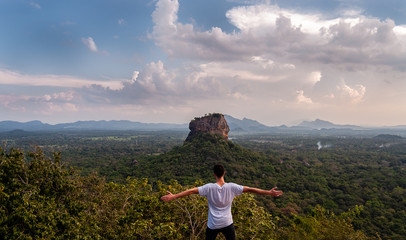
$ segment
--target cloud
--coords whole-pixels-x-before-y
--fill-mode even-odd
[[[84,79],[71,76],[53,75],[31,75],[23,74],[16,72],[0,68],[0,85],[30,86],[45,86],[52,87],[75,88],[81,88],[87,86],[95,85],[99,85],[105,88],[115,89],[119,89],[123,87],[122,80],[111,80],[105,81]]]
[[[406,25],[398,25],[400,26],[395,26],[393,29],[393,30],[395,33],[395,34],[404,37],[402,36],[406,36]]]
[[[396,24],[390,19],[383,20],[364,15],[361,9],[348,9],[333,17],[319,13],[307,13],[281,8],[277,5],[255,1],[249,5],[232,8],[226,12],[227,20],[239,30],[227,33],[215,26],[205,32],[195,28],[193,24],[179,22],[178,18],[179,4],[177,0],[161,0],[156,3],[156,8],[152,15],[154,24],[153,30],[150,36],[155,42],[169,57],[187,61],[191,68],[183,73],[190,82],[199,82],[195,79],[210,79],[218,85],[231,91],[225,97],[238,93],[244,96],[254,96],[262,101],[275,102],[289,102],[313,104],[320,103],[341,106],[347,103],[355,104],[365,101],[366,89],[379,84],[388,72],[403,76],[402,71],[406,71],[406,27]],[[342,83],[339,79],[346,79],[346,83]],[[386,85],[388,91],[395,90]]]
[[[226,16],[231,24],[238,28],[239,32],[225,33],[220,28],[214,27],[207,31],[197,31],[192,24],[185,24],[178,22],[177,14],[180,4],[175,0],[159,0],[153,15],[154,28],[151,36],[159,47],[171,57],[201,60],[217,60],[221,61],[250,60],[254,56],[265,57],[271,59],[275,62],[279,61],[324,64],[334,64],[339,66],[354,67],[369,65],[383,65],[392,66],[394,61],[406,69],[406,36],[403,32],[404,27],[395,25],[393,21],[389,19],[382,21],[376,18],[364,16],[359,11],[334,18],[330,18],[321,14],[308,14],[280,8],[276,5],[264,4],[235,7],[226,12]]]
[[[51,95],[44,95],[47,101],[55,100],[62,101],[70,101],[74,100],[75,96],[75,92],[71,91],[67,91],[69,92],[60,92],[54,93]]]
[[[143,88],[146,92],[153,93],[157,93],[161,94],[167,92],[171,92],[174,90],[173,81],[175,74],[166,70],[164,67],[163,62],[159,61],[157,63],[151,62],[141,74],[133,74],[133,81]]]
[[[29,5],[37,9],[41,9],[41,7],[38,3],[32,2],[28,3],[31,4]]]
[[[168,55],[176,57],[184,57],[198,59],[204,59],[208,60],[223,59],[230,57],[230,55],[239,56],[238,52],[242,50],[237,44],[235,35],[228,35],[219,28],[213,27],[210,31],[204,32],[195,31],[193,25],[189,24],[182,24],[177,22],[177,14],[179,6],[178,1],[174,0],[161,0],[156,3],[156,8],[152,15],[152,19],[154,23],[153,31],[151,36],[155,41],[156,45],[162,48]]]
[[[320,82],[322,76],[320,71],[314,71],[310,73],[307,79],[308,82],[313,85],[318,84],[316,83]]]
[[[311,98],[304,96],[304,91],[302,90],[300,90],[295,93],[297,93],[297,97],[296,98],[298,103],[313,104],[313,102]]]
[[[76,104],[78,96],[75,92],[69,91],[71,92],[59,92],[52,94],[48,94],[37,96],[29,96],[25,95],[21,96],[11,95],[0,95],[0,101],[2,106],[7,110],[22,112],[28,112],[33,114],[50,115],[57,113],[68,113],[75,112],[79,111],[78,106]]]
[[[95,42],[94,41],[92,37],[87,37],[89,38],[82,38],[82,42],[90,51],[98,53],[98,49]]]
[[[292,10],[282,9],[276,5],[264,4],[259,4],[257,5],[236,7],[228,11],[226,15],[230,22],[243,32],[254,32],[259,35],[266,34],[266,31],[276,27],[276,23],[282,16],[290,20],[290,25],[304,33],[317,34],[321,28],[335,24],[340,21],[337,19],[326,19],[320,14],[306,14],[297,12]],[[353,19],[349,19],[346,21],[354,21]]]
[[[121,83],[123,87],[118,89],[104,88],[97,84],[84,88],[85,94],[90,101],[110,103],[135,104],[169,104],[184,103],[194,98],[199,99],[203,98],[224,96],[231,93],[212,76],[198,68],[191,72],[182,68],[169,70],[165,67],[162,61],[148,63],[142,71],[134,71],[131,79],[122,81]]]
[[[50,102],[52,103],[47,103],[46,106],[48,108],[42,109],[40,111],[41,113],[47,115],[64,112],[77,112],[78,110],[77,106],[76,105],[71,103],[57,104]]]
[[[122,19],[120,19],[117,21],[119,25],[125,25],[126,23],[126,21],[125,20],[121,18]]]
[[[208,76],[214,77],[222,79],[226,78],[241,79],[251,81],[277,81],[280,80],[276,77],[272,77],[263,70],[263,65],[261,64],[257,65],[254,63],[235,62],[231,64],[226,63],[222,62],[208,62],[210,63],[201,64],[199,67],[201,72],[206,74]],[[258,68],[258,72],[254,72],[252,68]]]
[[[358,103],[362,101],[366,92],[366,87],[360,84],[355,85],[357,86],[351,87],[349,86],[343,81],[341,86],[336,87],[338,88],[338,89],[341,93],[343,97],[348,98],[349,98],[352,103]]]

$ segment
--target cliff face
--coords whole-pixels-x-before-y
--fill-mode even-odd
[[[190,141],[193,137],[200,133],[205,133],[218,134],[222,136],[225,140],[228,140],[228,137],[229,127],[225,119],[223,114],[215,113],[204,116],[205,117],[196,118],[190,122],[189,126],[190,132],[187,138],[186,137],[186,141]]]

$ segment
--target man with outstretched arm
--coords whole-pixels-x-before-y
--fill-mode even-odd
[[[269,195],[277,197],[282,195],[283,191],[278,191],[276,186],[270,190],[266,190],[244,186],[233,183],[226,183],[224,180],[225,170],[223,166],[218,164],[214,166],[213,171],[216,179],[216,183],[212,183],[206,184],[200,187],[196,187],[176,194],[173,194],[167,191],[167,195],[161,197],[161,200],[166,202],[193,194],[198,194],[207,198],[209,207],[209,211],[206,232],[206,240],[213,240],[217,238],[218,233],[222,232],[227,240],[231,240],[235,239],[235,231],[231,211],[232,202],[235,196],[239,196],[244,192],[259,194],[264,195]]]

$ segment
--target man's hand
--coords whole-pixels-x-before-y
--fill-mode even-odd
[[[275,190],[278,188],[276,187],[275,187],[270,190],[265,190],[257,188],[247,187],[248,186],[243,186],[243,192],[253,193],[258,194],[265,195],[269,195],[277,197],[283,194],[283,192],[281,191]]]
[[[283,192],[281,191],[275,190],[278,188],[276,187],[273,188],[269,191],[271,196],[277,197],[283,194]]]
[[[171,192],[167,191],[168,194],[161,197],[160,199],[165,202],[166,202],[170,201],[174,199],[174,196]]]
[[[168,191],[167,192],[168,194],[164,196],[161,197],[161,200],[165,202],[171,201],[175,199],[180,198],[193,194],[199,194],[198,189],[196,186],[195,188],[189,189],[179,193],[175,194],[175,195]]]

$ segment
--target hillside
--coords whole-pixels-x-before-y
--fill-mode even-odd
[[[331,147],[317,150],[318,138],[305,141],[299,138],[294,142],[290,142],[291,147],[272,140],[266,145],[268,150],[261,152],[256,152],[243,147],[232,141],[226,141],[221,136],[209,134],[201,134],[192,140],[174,148],[167,153],[156,156],[147,156],[143,158],[135,165],[133,175],[139,178],[146,177],[153,182],[158,181],[169,184],[174,178],[182,185],[190,185],[197,181],[208,182],[213,182],[211,167],[218,162],[226,166],[226,181],[268,189],[277,186],[284,191],[284,195],[276,200],[264,197],[257,197],[260,205],[285,221],[290,221],[291,217],[311,214],[315,207],[319,206],[337,214],[342,214],[353,209],[358,209],[358,214],[354,215],[354,224],[371,237],[376,236],[376,231],[385,239],[401,239],[406,230],[397,226],[406,220],[405,207],[395,201],[406,201],[404,161],[400,160],[405,156],[404,148],[406,143],[400,138],[396,138],[397,143],[390,146],[386,144],[387,139],[376,138],[366,139],[324,139],[322,143]],[[388,214],[393,209],[400,214]],[[267,143],[266,138],[260,142]],[[293,141],[290,137],[286,141]],[[387,223],[381,226],[382,221]],[[268,148],[273,145],[273,149]],[[313,149],[310,144],[314,145]]]
[[[243,235],[253,231],[260,236],[266,236],[267,229],[275,234],[274,239],[318,239],[344,239],[343,235],[359,234],[352,239],[363,239],[360,230],[373,239],[378,235],[383,239],[402,239],[406,232],[402,226],[406,219],[406,209],[405,140],[401,138],[388,140],[378,138],[256,135],[227,140],[217,135],[202,134],[185,143],[186,133],[162,132],[136,132],[128,131],[36,133],[17,131],[12,134],[0,135],[8,150],[0,154],[0,200],[7,208],[7,212],[0,211],[1,223],[0,233],[13,233],[8,227],[20,229],[33,238],[58,238],[54,236],[85,236],[102,239],[132,239],[127,236],[148,237],[151,233],[157,240],[166,233],[175,234],[173,239],[185,239],[194,234],[191,227],[184,220],[188,218],[182,205],[163,206],[158,200],[159,195],[168,190],[177,192],[185,188],[213,181],[211,170],[213,163],[221,162],[227,167],[226,180],[246,185],[268,189],[276,186],[285,193],[279,198],[273,198],[245,195],[237,202],[236,224],[241,224],[238,232]],[[47,149],[47,156],[52,156],[52,151],[63,151],[58,162],[41,162],[41,154],[27,155],[11,149],[31,149],[32,145]],[[207,212],[205,202],[197,196],[182,200],[181,204],[199,206],[189,210],[203,217]],[[59,172],[67,163],[87,171],[78,173],[74,171]],[[24,226],[12,224],[17,215],[23,217]],[[10,196],[14,196],[13,205],[7,205]],[[73,227],[75,222],[80,223],[81,227]],[[325,147],[318,149],[318,142]],[[30,200],[30,205],[26,205],[26,199]],[[174,213],[169,217],[165,212]],[[149,230],[142,233],[146,226]]]
[[[392,141],[390,140],[394,141],[401,140],[402,138],[401,136],[395,135],[385,134],[382,134],[375,136],[374,139],[385,140]]]
[[[227,170],[227,180],[243,183],[243,180],[247,181],[252,180],[264,170],[269,170],[267,176],[261,176],[264,181],[268,180],[271,185],[271,177],[274,173],[271,160],[260,154],[244,148],[230,141],[224,140],[220,135],[207,134],[200,134],[189,141],[180,146],[175,147],[170,151],[164,154],[146,157],[138,161],[134,168],[133,176],[140,177],[147,177],[153,181],[158,180],[168,183],[172,179],[178,180],[180,184],[185,185],[193,184],[197,180],[202,180],[206,182],[214,181],[211,170],[216,163],[223,164]],[[261,169],[256,169],[253,165],[254,162],[256,166],[261,166]]]
[[[227,177],[230,180],[235,181],[250,180],[255,176],[259,174],[259,170],[252,167],[253,162],[257,166],[261,165],[263,170],[269,168],[268,174],[262,176],[263,179],[274,174],[271,161],[263,156],[248,149],[243,148],[229,140],[228,139],[229,126],[224,115],[219,113],[205,115],[205,116],[193,119],[189,124],[190,132],[183,145],[175,147],[167,153],[142,159],[136,165],[133,172],[136,177],[148,176],[150,180],[158,180],[166,182],[174,178],[179,181],[183,185],[188,185],[193,184],[196,180],[213,181],[211,170],[215,164],[221,164],[225,166],[228,172]]]
[[[81,176],[61,162],[60,154],[56,154],[51,158],[46,158],[41,150],[26,155],[18,150],[8,152],[0,151],[0,236],[4,239],[128,239],[204,239],[208,211],[206,199],[195,195],[164,204],[159,198],[168,190],[176,193],[186,189],[173,180],[170,185],[159,183],[150,183],[145,179],[128,178],[126,184],[107,182],[98,175]],[[314,209],[315,216],[296,216],[294,225],[288,226],[259,206],[251,194],[244,194],[233,201],[232,213],[238,238],[243,239],[316,239],[341,239],[348,238],[362,240],[367,239],[364,234],[353,229],[351,216],[357,212],[351,211],[341,215],[334,215],[319,207]]]

